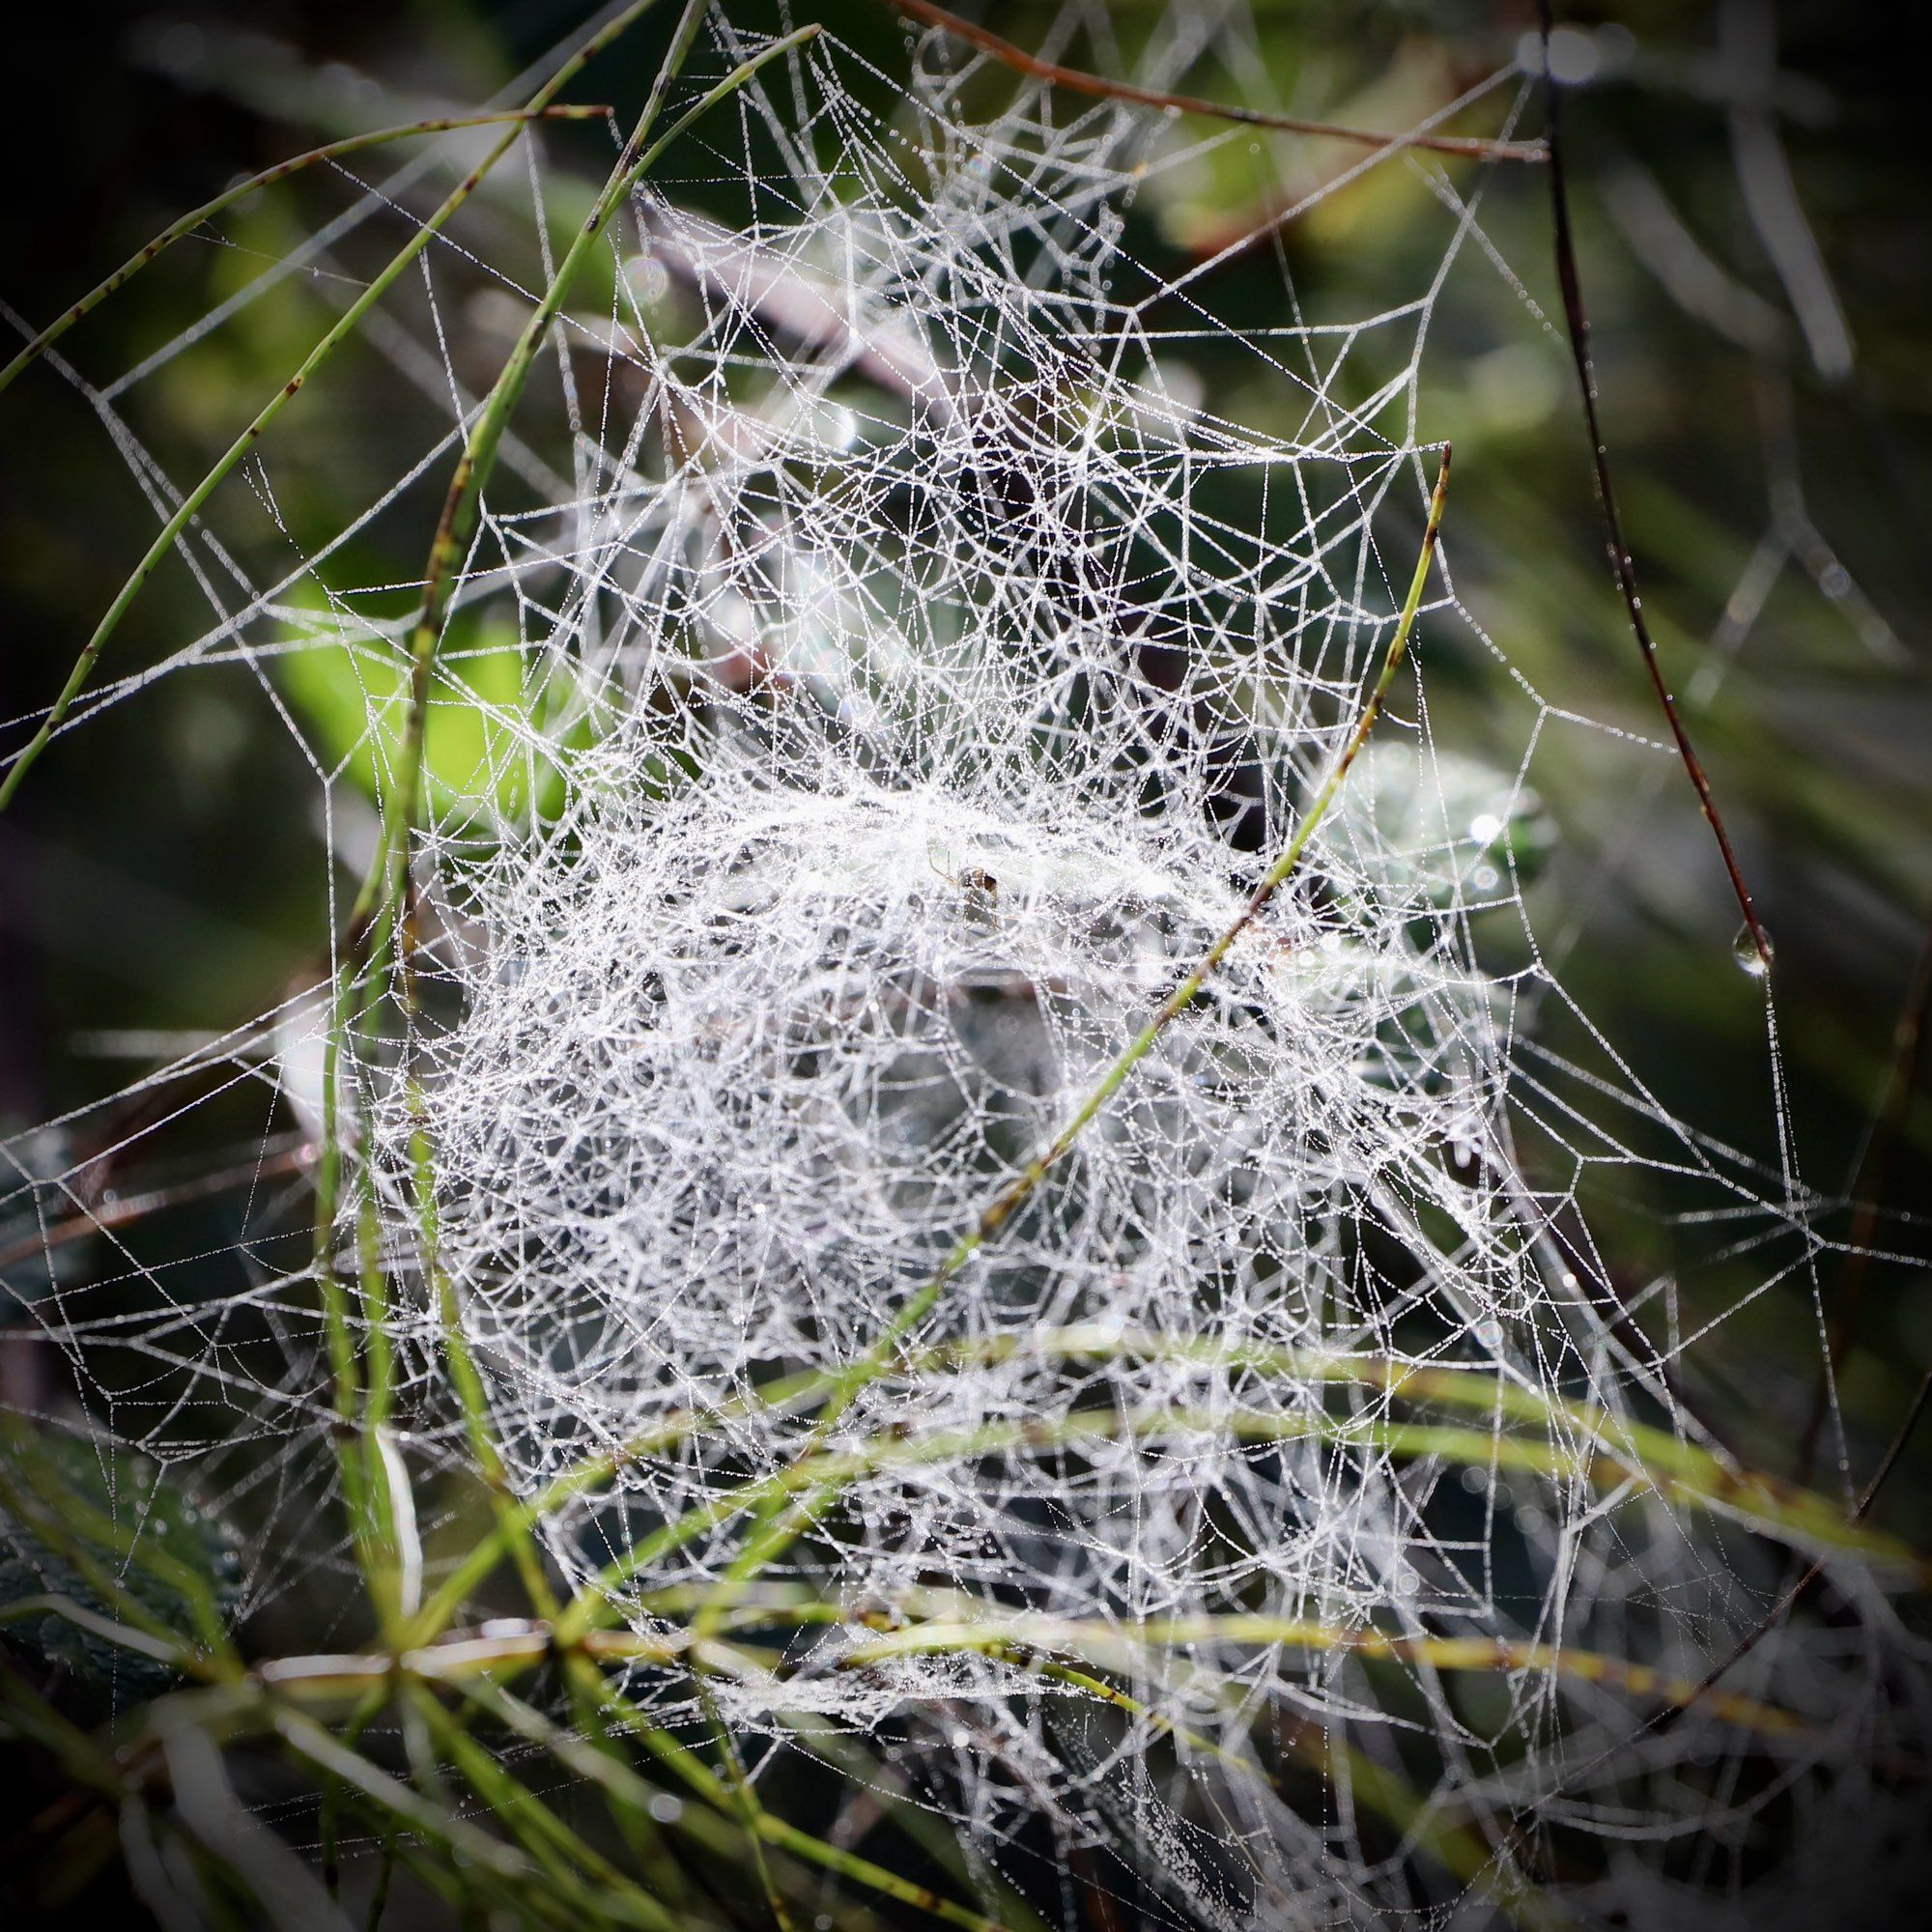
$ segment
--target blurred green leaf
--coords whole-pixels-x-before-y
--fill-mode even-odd
[[[1460,895],[1478,907],[1535,878],[1556,843],[1557,825],[1535,792],[1479,760],[1433,747],[1426,754],[1405,744],[1371,747],[1353,781],[1338,799],[1335,838],[1347,840],[1354,832],[1365,854],[1375,854],[1391,886],[1400,891],[1421,890],[1434,904],[1448,904]]]
[[[526,687],[524,655],[514,634],[500,625],[482,630],[467,643],[452,638],[440,654],[430,697],[424,765],[431,810],[442,821],[493,820],[505,830],[557,813],[564,798],[566,754],[585,741],[588,728],[581,724],[559,733],[547,722],[554,700]],[[281,687],[317,738],[324,762],[340,769],[372,800],[384,795],[398,760],[408,713],[410,669],[399,648],[378,635],[349,636],[333,619],[327,619],[277,662]],[[326,641],[328,629],[343,640]]]
[[[0,1607],[37,1597],[64,1597],[114,1624],[123,1621],[120,1609],[85,1572],[91,1566],[112,1575],[127,1595],[188,1641],[195,1618],[187,1597],[164,1578],[171,1567],[201,1577],[225,1617],[238,1603],[242,1569],[237,1538],[220,1520],[200,1510],[186,1492],[145,1460],[88,1439],[43,1432],[13,1436],[3,1453],[8,1483],[0,1491]],[[113,1708],[128,1708],[167,1690],[178,1679],[165,1663],[135,1649],[125,1648],[51,1611],[0,1625],[5,1640],[65,1669]],[[125,1531],[125,1548],[90,1532],[94,1521],[103,1518]],[[5,1499],[9,1492],[26,1503],[25,1520]],[[70,1543],[67,1551],[51,1547],[59,1539]]]

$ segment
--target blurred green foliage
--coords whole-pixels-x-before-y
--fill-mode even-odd
[[[185,1576],[227,1614],[239,1603],[242,1562],[230,1533],[148,1463],[110,1446],[51,1433],[35,1439],[11,1433],[0,1446],[0,1605],[14,1607],[4,1630],[11,1645],[67,1672],[100,1713],[131,1709],[172,1688],[180,1679],[167,1663],[101,1636],[52,1608],[32,1614],[32,1605],[48,1599],[66,1600],[108,1624],[126,1624],[128,1599],[166,1626],[192,1627],[194,1616],[182,1584]]]

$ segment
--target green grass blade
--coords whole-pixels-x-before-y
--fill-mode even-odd
[[[600,106],[564,105],[426,119],[348,136],[311,149],[244,179],[184,215],[156,235],[123,265],[29,341],[0,371],[0,392],[4,392],[22,371],[76,325],[176,242],[257,192],[312,166],[331,162],[364,150],[409,138],[512,122],[603,118],[609,110]]]
[[[271,422],[357,327],[361,320],[424,250],[519,138],[526,122],[521,120],[460,183],[315,346],[296,373],[261,410],[175,511],[109,606],[77,659],[45,719],[0,781],[0,810],[5,810],[28,772],[59,729],[102,651],[143,586],[222,481],[254,447]],[[526,106],[526,115],[542,110],[592,57],[654,4],[654,0],[637,0],[581,46]]]

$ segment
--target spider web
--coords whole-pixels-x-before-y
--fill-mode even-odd
[[[602,309],[565,315],[469,551],[433,678],[428,824],[415,854],[422,980],[405,1037],[366,1041],[341,1075],[350,1157],[376,1209],[333,1231],[346,1279],[383,1259],[399,1391],[388,1436],[433,1550],[466,1521],[439,1473],[470,1467],[409,1177],[433,1151],[437,1245],[514,1492],[536,1497],[598,1456],[617,1466],[544,1517],[549,1559],[618,1629],[672,1641],[743,1548],[744,1514],[706,1509],[815,1455],[838,1463],[837,1494],[728,1605],[746,1639],[705,1680],[756,1770],[858,1738],[1046,1911],[1044,1865],[1092,1846],[1121,1896],[1158,1923],[1459,1922],[1534,1911],[1516,1833],[1596,1846],[1565,1903],[1662,1924],[1697,1892],[1681,1841],[1745,1845],[1724,1883],[1772,1888],[1827,1834],[1876,1826],[1861,1767],[1902,1743],[1892,1571],[1863,1544],[1833,1563],[1855,1625],[1784,1624],[1680,1722],[1632,1739],[1649,1701],[1719,1662],[1830,1531],[1742,1468],[1679,1392],[1683,1359],[1758,1295],[1807,1283],[1837,1203],[1673,1117],[1568,999],[1540,944],[1525,879],[1554,834],[1531,782],[1551,733],[1611,729],[1547,702],[1456,595],[1455,497],[1404,683],[1299,870],[1093,1124],[836,1419],[779,1391],[853,1372],[980,1211],[1052,1137],[1243,902],[1335,765],[1395,631],[1435,470],[1430,327],[1452,277],[1511,274],[1479,217],[1495,172],[1371,152],[1267,225],[1178,274],[1135,247],[1138,198],[1252,136],[1014,83],[933,35],[908,35],[904,71],[825,35],[744,89],[678,146],[611,233]],[[272,1009],[7,1151],[38,1264],[9,1275],[25,1324],[65,1360],[98,1431],[160,1462],[246,1536],[239,1617],[266,1627],[354,1560],[310,1528],[336,1477],[305,1177],[322,1134],[327,970]],[[417,532],[477,399],[462,338],[527,313],[553,257],[554,180],[532,133],[527,185],[496,190],[536,238],[521,280],[455,235],[368,339],[438,413],[413,461],[340,530],[285,521],[271,444],[184,546],[213,617],[160,666],[99,684],[69,729],[168,675],[247,677],[309,763],[333,866],[317,930],[336,932],[399,772],[412,584],[363,570],[375,533]],[[1279,308],[1259,325],[1216,313],[1219,260],[1266,248],[1368,168],[1399,170],[1442,220],[1434,274],[1378,313],[1337,320],[1307,304],[1283,251]],[[87,1179],[104,1154],[253,1116],[244,1231],[230,1248],[156,1259]],[[1636,1319],[1593,1205],[1638,1181],[1671,1204],[1675,1279],[1726,1285],[1662,1346]],[[1516,770],[1495,770],[1432,726],[1433,688],[1471,669],[1515,720]],[[87,395],[158,511],[174,489],[127,425],[120,399],[161,357]],[[677,1659],[631,1668],[627,1690],[669,1725],[703,1715]],[[1186,71],[1206,29],[1180,8],[1146,59],[1153,85]],[[753,46],[717,14],[686,85],[724,72]],[[1513,127],[1534,76],[1507,66],[1472,92]],[[1211,361],[1216,398],[1265,392],[1264,430],[1208,409],[1198,368]],[[337,222],[290,260],[319,270],[355,231]],[[365,196],[363,214],[403,207],[407,173]],[[345,1590],[318,1644],[357,1635]],[[1120,1687],[1097,1707],[1072,1663]]]

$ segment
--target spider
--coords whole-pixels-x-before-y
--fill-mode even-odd
[[[941,867],[928,848],[927,862],[934,874],[959,892],[968,917],[980,923],[989,923],[998,907],[999,881],[989,870],[978,866],[965,867],[955,873]]]

